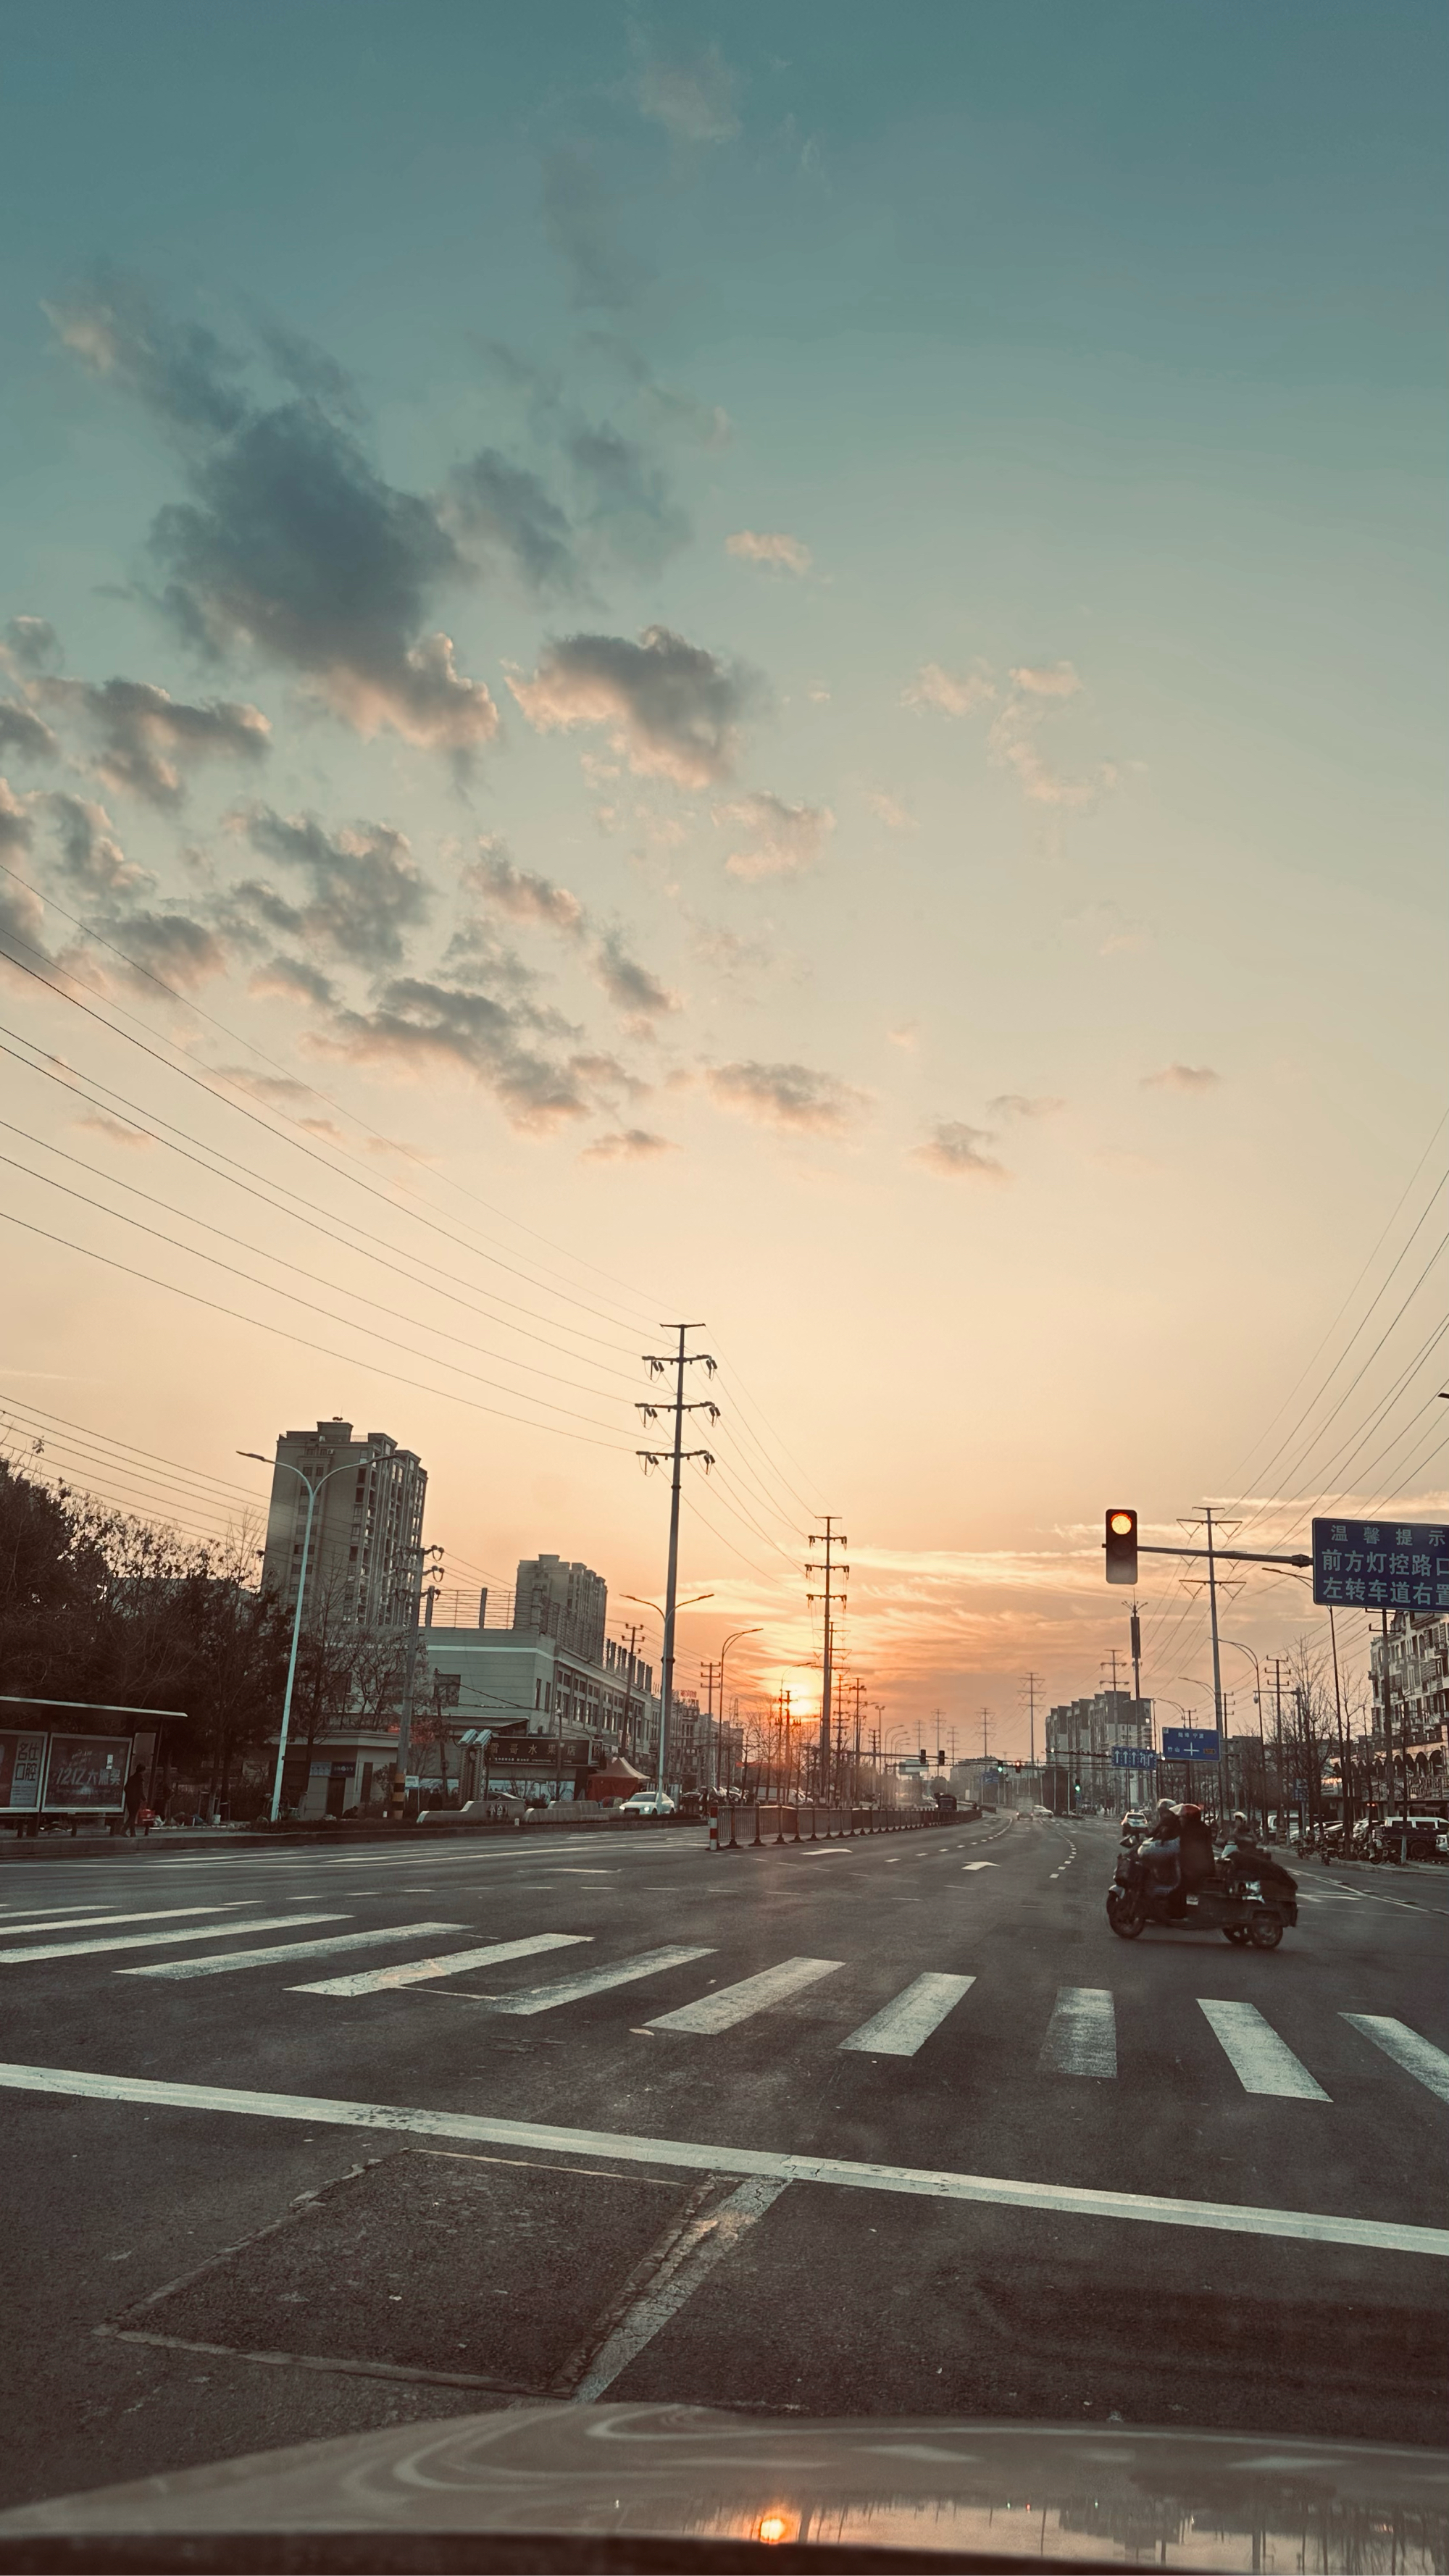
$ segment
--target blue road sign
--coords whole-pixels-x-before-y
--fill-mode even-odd
[[[1202,1763],[1216,1763],[1220,1749],[1217,1729],[1179,1728],[1164,1727],[1162,1731],[1162,1758],[1167,1761]]]
[[[1156,1767],[1157,1755],[1152,1749],[1144,1747],[1124,1746],[1113,1746],[1110,1753],[1111,1764],[1115,1767],[1137,1770],[1150,1770]]]
[[[1313,1601],[1320,1606],[1348,1606],[1386,1610],[1401,1608],[1420,1613],[1449,1608],[1449,1524],[1407,1524],[1395,1518],[1369,1521],[1315,1519],[1312,1524]]]

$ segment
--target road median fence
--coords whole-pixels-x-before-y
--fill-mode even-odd
[[[710,1851],[761,1849],[792,1843],[847,1839],[866,1834],[921,1829],[927,1820],[924,1809],[892,1810],[798,1802],[793,1804],[724,1805],[710,1821]]]

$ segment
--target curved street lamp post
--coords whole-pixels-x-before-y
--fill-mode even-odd
[[[314,1479],[287,1460],[268,1460],[262,1453],[237,1451],[237,1455],[274,1467],[282,1467],[297,1476],[306,1489],[308,1499],[301,1560],[270,1813],[270,1822],[278,1822],[282,1794],[283,1770],[288,1740],[316,1496],[330,1477],[353,1467],[351,1458]]]

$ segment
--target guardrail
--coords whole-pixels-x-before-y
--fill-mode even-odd
[[[866,1834],[921,1829],[926,1820],[924,1810],[855,1808],[814,1803],[772,1803],[745,1807],[726,1804],[710,1822],[710,1851],[757,1849],[793,1842],[843,1839]]]

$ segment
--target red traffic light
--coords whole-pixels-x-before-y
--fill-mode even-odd
[[[1138,1579],[1138,1514],[1132,1509],[1117,1507],[1108,1509],[1105,1518],[1105,1561],[1106,1579],[1111,1584],[1135,1586]]]

